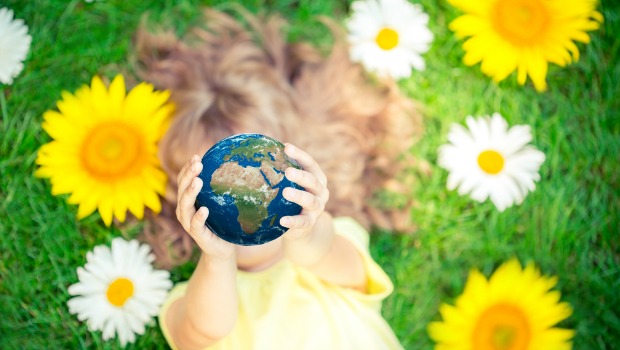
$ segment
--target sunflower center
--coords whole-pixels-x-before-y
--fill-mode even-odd
[[[492,175],[498,174],[504,167],[504,158],[501,154],[496,151],[492,150],[485,150],[479,154],[477,161],[481,169],[485,172]]]
[[[520,350],[527,349],[530,339],[530,328],[528,322],[521,309],[509,304],[498,304],[491,307],[484,312],[478,320],[473,333],[473,348],[479,350]]]
[[[121,277],[113,281],[109,286],[106,293],[106,297],[111,304],[118,307],[122,307],[126,302],[134,293],[134,285],[129,279]]]
[[[145,142],[142,134],[133,127],[125,123],[118,121],[112,121],[96,126],[86,138],[81,151],[81,160],[83,165],[90,174],[97,178],[107,180],[112,180],[125,177],[134,173],[141,168],[141,164],[146,157],[146,151]]]
[[[397,46],[399,40],[399,36],[397,32],[390,28],[385,27],[380,30],[375,39],[376,42],[379,47],[384,50],[390,50]]]
[[[528,46],[539,40],[546,31],[550,20],[549,12],[541,0],[497,0],[492,10],[491,15],[493,26],[503,38],[518,46]]]

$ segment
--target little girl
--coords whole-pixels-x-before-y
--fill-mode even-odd
[[[187,349],[309,349],[400,349],[400,344],[380,312],[381,302],[394,290],[390,280],[369,254],[367,228],[373,223],[387,223],[399,210],[385,211],[369,205],[373,192],[395,179],[397,157],[411,145],[419,119],[410,101],[402,97],[391,82],[370,81],[360,68],[348,60],[346,47],[335,25],[328,23],[337,37],[327,57],[307,43],[288,44],[282,37],[282,20],[278,17],[257,18],[245,13],[244,19],[253,30],[249,31],[240,23],[222,13],[206,10],[206,29],[194,28],[193,35],[182,42],[169,32],[152,35],[141,29],[136,44],[144,78],[170,91],[177,107],[176,116],[160,145],[162,165],[170,177],[163,211],[144,235],[153,247],[160,264],[169,267],[190,258],[193,240],[200,249],[200,258],[190,280],[175,287],[161,310],[159,321],[163,332],[172,348]],[[302,206],[300,215],[281,218],[280,224],[290,229],[280,238],[259,246],[236,246],[217,237],[204,225],[210,208],[194,208],[196,197],[202,186],[200,156],[221,138],[243,132],[261,133],[286,142],[285,153],[302,166],[302,170],[290,168],[284,173],[288,178],[304,187],[304,191],[288,188],[283,190],[283,197]]]

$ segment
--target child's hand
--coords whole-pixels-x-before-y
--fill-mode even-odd
[[[184,228],[193,238],[204,253],[211,258],[227,260],[235,258],[235,249],[234,245],[220,238],[209,230],[205,224],[205,222],[209,214],[208,208],[203,206],[197,212],[194,206],[197,195],[200,191],[203,184],[201,179],[197,177],[202,169],[202,164],[198,155],[194,155],[179,173],[178,180],[178,189],[176,214],[177,218]]]
[[[297,169],[293,167],[286,168],[285,176],[290,180],[305,188],[305,191],[300,190],[288,187],[283,190],[283,197],[289,201],[296,203],[302,207],[301,215],[293,216],[285,216],[280,219],[280,224],[289,229],[284,236],[285,240],[293,240],[301,238],[308,238],[314,231],[313,229],[318,219],[324,211],[325,206],[329,198],[329,192],[327,188],[327,178],[315,160],[308,154],[302,150],[290,144],[286,144],[285,149],[285,153],[290,157],[298,162],[304,170]]]

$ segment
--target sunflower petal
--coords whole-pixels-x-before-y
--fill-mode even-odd
[[[455,34],[457,38],[468,38],[463,45],[465,52],[463,62],[469,66],[482,62],[481,71],[497,82],[502,81],[516,69],[518,84],[524,85],[528,76],[532,79],[535,89],[540,92],[546,90],[546,77],[549,61],[562,67],[579,57],[579,50],[574,42],[590,43],[590,37],[588,32],[599,29],[603,19],[602,14],[596,10],[597,1],[563,1],[559,0],[539,1],[501,1],[483,0],[479,1],[449,0],[452,5],[462,10],[464,14],[451,22],[449,27]],[[520,17],[514,13],[525,14]]]
[[[427,328],[429,335],[436,343],[436,349],[444,349],[448,350],[461,349],[469,350],[487,348],[491,342],[501,336],[501,332],[509,331],[512,335],[512,344],[503,344],[511,349],[526,344],[528,349],[570,349],[570,340],[574,335],[574,331],[556,328],[551,328],[554,324],[569,317],[571,309],[568,304],[559,302],[559,292],[547,290],[555,284],[555,278],[542,277],[533,264],[528,264],[524,270],[517,259],[513,258],[500,266],[488,280],[477,270],[472,270],[463,294],[457,298],[456,306],[442,304],[440,308],[441,322],[431,322]]]
[[[117,75],[107,89],[100,77],[93,77],[90,85],[81,86],[74,94],[62,91],[62,100],[57,102],[58,111],[48,111],[44,114],[43,128],[54,140],[42,146],[37,153],[36,163],[39,167],[35,172],[36,176],[50,178],[53,195],[70,194],[68,202],[79,206],[77,216],[78,221],[98,209],[104,224],[110,226],[114,217],[122,223],[126,218],[127,209],[139,219],[143,218],[145,205],[157,212],[162,209],[158,194],[164,194],[166,177],[157,158],[158,151],[156,142],[161,138],[172,117],[174,106],[167,102],[171,93],[167,91],[154,91],[152,84],[141,83],[126,95],[123,75]]]

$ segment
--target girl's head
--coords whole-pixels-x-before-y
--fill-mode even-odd
[[[326,210],[336,216],[352,216],[365,225],[386,223],[384,212],[371,206],[370,200],[374,192],[393,179],[399,169],[397,159],[400,154],[409,148],[420,129],[420,119],[411,101],[400,95],[393,81],[372,81],[360,67],[349,60],[348,49],[336,24],[327,22],[335,36],[327,54],[306,42],[288,43],[283,29],[285,24],[279,16],[257,17],[245,14],[242,22],[215,10],[205,10],[205,26],[194,28],[187,37],[180,39],[170,32],[151,34],[141,27],[137,36],[136,45],[142,77],[162,89],[169,89],[176,108],[176,115],[167,133],[160,143],[160,160],[169,177],[163,212],[145,229],[145,238],[153,246],[160,265],[168,267],[186,260],[191,256],[193,241],[175,219],[177,173],[193,154],[201,155],[217,141],[230,135],[245,132],[262,133],[284,142],[293,143],[313,156],[326,174],[331,195]]]

